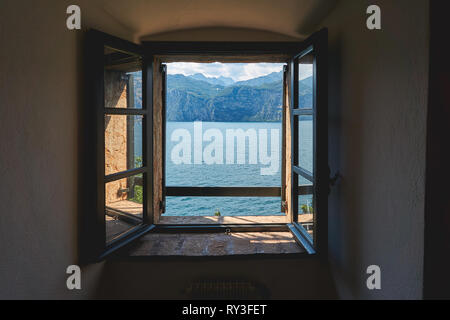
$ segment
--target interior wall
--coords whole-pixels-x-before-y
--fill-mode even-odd
[[[315,259],[305,258],[211,258],[187,258],[179,259],[167,257],[112,261],[106,262],[97,297],[104,299],[192,299],[189,289],[194,283],[204,281],[239,281],[251,283],[258,288],[256,298],[281,299],[335,299],[336,295],[327,265]],[[122,276],[126,270],[126,276]]]
[[[179,0],[167,0],[163,1],[157,0],[90,0],[103,10],[133,31],[137,39],[150,35],[165,33],[172,31],[200,28],[208,28],[227,27],[254,29],[278,33],[295,37],[306,37],[335,5],[336,0],[232,0],[222,1],[200,0],[191,1]],[[253,37],[246,38],[239,34],[240,30],[233,32],[229,30],[224,33],[218,34],[219,38],[212,37],[212,41],[220,41],[221,37],[230,38],[231,32],[237,38],[241,38],[247,41],[253,41]],[[256,39],[259,33],[255,33]]]
[[[133,294],[142,297],[178,297],[180,285],[169,288],[175,278],[185,282],[206,274],[218,278],[224,275],[232,277],[248,277],[266,283],[274,296],[292,294],[301,297],[332,297],[334,292],[326,266],[307,267],[300,277],[292,277],[297,267],[302,265],[300,259],[294,262],[275,260],[269,262],[275,269],[263,268],[260,260],[245,263],[225,260],[217,264],[196,261],[182,264],[168,261],[156,263],[133,262],[125,264],[111,262],[105,267],[105,263],[82,266],[82,291],[69,291],[66,287],[66,266],[78,263],[78,220],[80,208],[80,184],[83,174],[79,158],[83,151],[82,141],[83,123],[79,117],[83,102],[83,31],[69,31],[66,27],[66,9],[71,1],[51,0],[32,1],[20,0],[2,0],[0,4],[0,95],[1,99],[0,134],[0,168],[2,182],[0,186],[0,299],[28,298],[39,299],[64,299],[93,298],[105,295],[109,287],[114,289],[109,296],[126,298],[132,295],[127,285],[142,284]],[[91,1],[80,0],[83,30],[91,27],[128,40],[136,39],[134,33]],[[279,34],[233,29],[239,33],[240,40],[251,40],[257,34],[266,41],[289,39]],[[213,29],[199,33],[184,33],[184,40],[206,40],[217,34]],[[128,282],[122,276],[124,270],[136,270],[136,282]],[[141,275],[148,274],[150,269],[158,270],[148,281],[141,281]],[[279,273],[275,280],[270,280],[277,267],[280,271],[287,268],[293,272]],[[228,39],[222,30],[223,38],[215,37],[218,41]],[[287,284],[292,290],[281,290]],[[317,279],[322,285],[310,280]]]
[[[340,298],[377,299],[414,299],[422,297],[424,241],[424,188],[427,98],[428,82],[429,2],[424,0],[374,1],[345,0],[325,19],[323,26],[329,28],[329,99],[330,117],[329,145],[330,163],[332,174],[339,170],[343,177],[338,186],[332,189],[329,206],[329,257]],[[371,4],[377,4],[381,9],[382,29],[371,31],[366,28],[366,7]],[[368,290],[366,286],[367,275],[366,270],[369,265],[378,265],[381,269],[381,290]]]
[[[90,265],[82,268],[82,290],[78,292],[66,290],[66,267],[77,262],[78,181],[82,175],[78,160],[81,126],[79,111],[82,101],[82,32],[66,30],[66,9],[71,1],[51,0],[32,1],[20,0],[2,0],[0,4],[0,95],[1,99],[0,142],[0,250],[0,298],[87,298],[100,296],[112,287],[111,296],[129,297],[133,283],[149,284],[134,294],[149,298],[159,291],[162,297],[179,296],[180,284],[172,289],[167,285],[176,280],[187,281],[205,274],[218,277],[224,274],[230,277],[248,276],[272,286],[273,297],[282,297],[292,289],[291,293],[297,297],[333,297],[333,288],[326,267],[301,261],[277,260],[269,262],[253,261],[239,264],[235,261],[174,263],[169,261],[154,263],[129,262]],[[323,24],[330,28],[330,104],[331,112],[330,149],[332,171],[339,170],[344,177],[330,198],[330,257],[341,298],[421,298],[423,244],[423,207],[425,156],[425,125],[427,85],[428,1],[374,1],[382,6],[383,31],[368,31],[365,27],[365,12],[368,2],[356,0],[344,0]],[[83,29],[90,27],[130,40],[135,38],[134,33],[105,11],[86,0],[81,0]],[[365,268],[370,264],[379,264],[382,271],[382,291],[368,291],[365,286]],[[128,282],[119,276],[124,269],[136,271],[136,279]],[[215,32],[203,31],[195,34],[195,40],[210,39]],[[138,277],[140,273],[155,274],[144,282]],[[289,270],[272,278],[274,270]],[[317,282],[307,279],[323,281],[318,292]],[[266,40],[277,40],[281,38],[267,36]],[[299,271],[300,277],[292,276],[295,270]],[[182,38],[190,41],[188,32]]]
[[[15,0],[1,0],[0,5],[0,106],[1,110],[0,121],[0,170],[1,174],[0,195],[0,299],[25,298],[43,299],[52,298],[85,298],[93,296],[103,264],[82,267],[82,291],[69,291],[66,287],[66,269],[68,265],[77,264],[78,238],[77,232],[78,210],[78,181],[81,174],[78,161],[79,150],[79,135],[83,129],[79,127],[79,112],[82,102],[82,31],[69,31],[66,27],[66,8],[72,1],[46,0],[35,1]],[[93,9],[81,11],[83,28],[90,26],[127,38],[132,38],[128,31],[100,11]]]
[[[158,33],[142,36],[139,40],[143,42],[146,41],[187,41],[188,38],[191,41],[300,41],[305,37],[295,36],[291,36],[274,32],[264,31],[245,28],[215,27],[211,27],[207,28],[194,28]]]

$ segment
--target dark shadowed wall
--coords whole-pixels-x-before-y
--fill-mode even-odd
[[[330,160],[332,172],[339,170],[344,178],[332,192],[329,207],[329,255],[339,294],[343,298],[377,299],[381,298],[414,299],[422,297],[424,241],[424,195],[426,124],[428,85],[428,48],[429,34],[428,1],[372,1],[346,0],[340,2],[335,11],[324,20],[323,26],[328,27],[330,35],[330,77],[329,81],[330,135]],[[369,4],[380,5],[382,30],[369,31],[366,27],[366,9]],[[366,268],[373,264],[381,266],[381,290],[368,290],[366,286]]]
[[[82,101],[82,32],[66,29],[66,9],[70,1],[19,1],[0,1],[0,137],[0,170],[1,174],[0,195],[0,298],[84,298],[92,296],[102,264],[89,266],[82,270],[82,292],[69,292],[66,287],[66,267],[77,262],[78,183],[80,173],[78,160],[79,152],[79,112]],[[93,9],[83,13],[83,23],[103,29],[126,38],[129,33],[102,12]]]
[[[441,1],[431,1],[430,6],[431,31],[430,36],[430,78],[428,119],[427,126],[427,162],[426,185],[425,240],[424,275],[424,299],[450,299],[450,277],[446,276],[450,268],[450,212],[450,198],[447,194],[448,186],[450,179],[450,172],[448,168],[450,161],[449,143],[450,129],[450,63],[449,59],[450,53],[450,47],[442,41],[448,37],[447,16],[450,3]]]

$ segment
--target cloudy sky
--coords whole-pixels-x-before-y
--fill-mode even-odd
[[[197,73],[201,73],[208,77],[218,77],[220,76],[229,77],[236,81],[246,80],[266,75],[275,72],[282,71],[283,64],[279,63],[221,63],[217,62],[213,63],[197,63],[178,62],[176,63],[168,63],[168,74],[176,74],[191,75]]]
[[[168,74],[182,74],[188,76],[197,73],[201,73],[207,77],[217,77],[222,76],[231,78],[236,81],[246,80],[262,76],[267,75],[273,72],[281,72],[283,68],[283,63],[221,63],[217,62],[213,63],[201,63],[179,62],[174,63],[168,63]],[[312,70],[311,65],[300,65],[300,80],[311,75]]]

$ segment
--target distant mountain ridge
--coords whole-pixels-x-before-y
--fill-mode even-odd
[[[232,84],[236,82],[232,79],[232,78],[220,76],[218,77],[207,77],[200,73],[198,73],[188,76],[190,78],[207,82],[211,84],[227,86]]]
[[[167,79],[167,121],[189,122],[193,121],[242,122],[268,122],[281,121],[282,115],[282,94],[283,90],[282,77],[282,72],[274,72],[265,76],[237,82],[230,78],[222,77],[207,77],[199,73],[188,76],[180,74],[168,74]],[[312,77],[300,80],[300,104],[304,107],[312,107]]]
[[[283,77],[282,72],[282,71],[278,72],[273,72],[267,75],[247,80],[237,82],[233,85],[239,86],[243,85],[250,86],[259,86],[264,84],[277,82],[281,82]]]

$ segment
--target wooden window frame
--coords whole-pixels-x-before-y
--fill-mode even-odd
[[[153,181],[153,170],[149,170],[153,165],[153,140],[148,138],[153,126],[152,104],[147,100],[153,96],[153,88],[152,83],[148,81],[148,74],[152,74],[151,64],[145,59],[140,46],[95,30],[89,30],[86,35],[85,58],[85,107],[83,111],[84,159],[83,159],[85,178],[81,183],[82,187],[81,194],[83,195],[80,218],[80,235],[81,239],[80,261],[87,263],[101,260],[113,252],[153,229],[153,209],[151,205],[153,197],[153,184],[148,182]],[[108,47],[128,53],[142,56],[142,65],[143,96],[142,109],[105,108],[104,96],[104,47]],[[108,175],[105,175],[105,154],[104,119],[105,115],[141,115],[145,120],[142,127],[143,131],[143,162],[142,167],[128,170]],[[143,188],[144,192],[143,213],[143,222],[106,243],[105,206],[105,183],[129,177],[137,174],[143,174]]]
[[[290,227],[293,233],[298,232],[303,245],[307,251],[313,253],[318,252],[321,256],[326,257],[328,246],[328,201],[329,187],[328,144],[328,29],[322,29],[303,42],[304,46],[300,52],[289,60],[289,68],[294,72],[290,72],[290,81],[293,94],[289,96],[291,100],[290,107],[291,126],[293,125],[291,137],[292,170],[291,174],[293,187],[298,185],[298,177],[301,176],[312,183],[314,187],[313,198],[314,207],[313,224],[314,241],[309,234],[306,228],[298,222],[298,204],[299,188],[291,187],[290,207],[292,211],[292,223]],[[298,118],[305,115],[313,116],[313,152],[314,158],[313,173],[299,166],[299,149]],[[313,105],[311,109],[302,109],[299,105],[298,69],[300,59],[311,53],[313,54]]]
[[[316,245],[311,244],[308,239],[306,230],[298,224],[293,195],[311,194],[313,187],[301,186],[287,190],[286,179],[282,174],[281,187],[162,187],[160,196],[156,195],[158,186],[165,183],[165,154],[158,159],[158,136],[164,142],[160,147],[163,152],[165,147],[165,130],[164,105],[155,105],[155,95],[165,94],[165,84],[157,87],[158,78],[163,72],[162,62],[190,61],[195,62],[285,62],[289,67],[284,69],[283,112],[283,120],[288,117],[292,120],[295,112],[292,107],[295,94],[293,61],[300,53],[314,45],[319,45],[326,48],[327,30],[323,29],[302,42],[143,42],[141,46],[119,39],[93,29],[87,32],[86,59],[86,100],[83,119],[84,123],[84,147],[83,168],[86,175],[81,184],[83,200],[81,219],[81,256],[83,261],[101,260],[113,252],[148,232],[207,232],[290,231],[298,243],[305,248],[308,254],[326,253],[327,201],[318,208],[322,215],[314,220],[315,236],[318,240]],[[164,210],[165,204],[162,200],[166,196],[218,196],[243,197],[254,196],[269,197],[278,196],[282,202],[282,210],[290,206],[295,210],[285,210],[291,222],[286,224],[214,225],[158,225],[156,216]],[[124,109],[104,108],[103,51],[104,46],[142,55],[143,109]],[[143,167],[107,176],[104,175],[104,131],[103,126],[105,114],[142,115],[146,120],[143,125]],[[106,182],[133,175],[144,172],[143,186],[145,195],[142,224],[130,230],[105,246],[105,195],[104,187]],[[316,181],[320,182],[322,188],[316,188],[314,193],[323,201],[324,187],[324,178],[328,179],[328,171],[323,172],[324,168],[328,168],[327,160],[326,87],[326,51],[316,58],[320,61],[315,80],[322,89],[318,96],[314,90],[314,100],[321,111],[321,118],[316,117],[315,121],[323,131],[316,130],[315,134],[319,148],[315,148],[316,155],[320,148],[321,157],[315,164],[317,171]],[[282,172],[293,174],[297,169],[287,167],[286,150],[289,146],[285,140],[287,132],[283,127]],[[159,128],[155,125],[157,120],[156,115],[163,121]],[[295,154],[294,142],[291,138],[291,153]],[[92,165],[94,157],[96,166]]]

